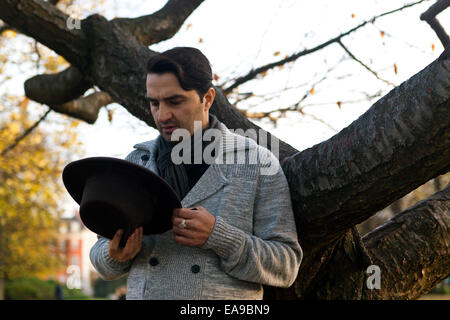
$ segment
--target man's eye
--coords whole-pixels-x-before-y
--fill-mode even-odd
[[[154,100],[150,100],[149,102],[151,107],[158,107],[159,106],[159,102]]]
[[[181,104],[181,101],[179,100],[170,100],[169,102],[170,104],[175,106]]]

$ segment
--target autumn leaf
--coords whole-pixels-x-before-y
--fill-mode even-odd
[[[342,102],[340,101],[338,101],[336,102],[339,109],[341,109]]]
[[[16,36],[17,35],[15,31],[12,30],[8,30],[4,32],[5,37],[10,38],[15,38]]]
[[[315,89],[313,86],[313,89],[312,87],[310,91],[309,91],[311,95],[315,94]]]
[[[51,56],[50,56],[44,64],[44,66],[48,71],[52,72],[56,72],[58,69],[58,61],[55,57]]]
[[[215,81],[218,81],[219,79],[219,77],[215,72],[213,76]]]
[[[112,122],[113,118],[114,110],[109,109],[108,112],[108,119],[110,123]]]
[[[277,56],[280,55],[280,51],[277,51],[273,53],[273,56]]]
[[[201,43],[203,43],[203,38],[199,38],[198,42]]]
[[[398,72],[398,68],[396,64],[394,64],[394,73],[397,74]]]
[[[19,107],[23,109],[26,109],[30,100],[28,99],[30,98],[26,97],[19,103]]]
[[[355,19],[355,14],[353,12],[351,15],[352,20],[354,17]]]
[[[187,24],[186,29],[186,31],[190,29],[192,27],[192,23],[188,23],[190,24]]]
[[[433,42],[431,45],[432,52],[433,51],[435,50],[435,46]]]
[[[380,36],[383,38],[385,36],[385,32],[381,30],[380,31]]]

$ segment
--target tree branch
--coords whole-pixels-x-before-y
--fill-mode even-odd
[[[450,0],[439,0],[420,16],[420,20],[426,21],[435,32],[440,40],[445,49],[450,43],[450,39],[448,35],[445,30],[435,16],[437,15],[448,7],[450,6]]]
[[[378,79],[393,87],[395,87],[397,86],[393,83],[378,76],[378,74],[360,60],[343,44],[341,40],[338,40],[337,42],[351,58],[357,62],[361,65]]]
[[[363,241],[372,258],[374,264],[378,265],[381,270],[381,298],[386,299],[415,299],[427,293],[436,285],[450,275],[450,183],[442,190],[400,213],[384,224],[363,237]],[[403,281],[397,281],[400,277]]]
[[[233,82],[234,83],[223,90],[224,94],[228,95],[231,91],[244,83],[249,81],[253,79],[258,75],[269,70],[283,65],[287,63],[292,62],[303,56],[313,53],[327,47],[332,44],[337,43],[344,37],[350,34],[363,27],[369,23],[373,23],[375,20],[380,18],[419,4],[427,0],[423,0],[408,4],[396,9],[377,15],[370,19],[363,22],[355,27],[350,29],[343,33],[310,49],[307,49],[275,62],[271,63],[265,65],[252,70],[245,75],[238,78]]]
[[[25,82],[25,90],[26,96],[35,101],[40,103],[49,105],[53,110],[76,117],[89,123],[93,123],[97,117],[99,108],[97,103],[92,104],[92,99],[81,98],[70,102],[71,100],[79,98],[84,92],[92,86],[92,82],[86,78],[76,67],[71,67],[59,73],[53,74],[37,75]],[[171,0],[160,10],[153,14],[133,19],[114,19],[111,23],[119,28],[124,28],[131,32],[138,40],[147,45],[167,39],[173,36],[179,29],[185,20],[204,0],[187,1],[181,0]],[[58,0],[54,0],[50,3],[57,4]],[[88,108],[83,111],[82,108]]]
[[[283,165],[291,190],[291,195],[300,233],[307,246],[334,240],[351,227],[363,221],[392,202],[411,191],[432,178],[449,170],[450,144],[450,59],[439,59],[382,98],[365,113],[346,128],[328,140],[312,147],[285,160]]]
[[[86,39],[82,31],[75,28],[71,30],[67,28],[67,21],[69,16],[62,12],[55,6],[48,2],[40,0],[22,0],[2,0],[0,3],[0,18],[7,24],[17,29],[21,32],[37,40],[57,53],[63,56],[71,63],[81,69],[83,69],[84,65],[87,61],[88,54],[85,45]]]
[[[111,21],[112,23],[128,30],[143,44],[147,46],[171,38],[180,28],[184,22],[203,1],[204,0],[193,0],[189,1],[181,0],[169,0],[162,9],[154,13],[136,18],[118,18]]]
[[[14,148],[24,139],[43,121],[44,121],[47,116],[51,111],[51,109],[48,109],[35,123],[24,131],[21,135],[16,138],[12,144],[5,148],[0,152],[0,156],[3,157],[7,153]]]
[[[96,92],[87,96],[81,97],[77,99],[61,104],[57,105],[51,105],[50,108],[55,111],[59,113],[67,115],[84,121],[92,125],[97,120],[99,111],[102,107],[114,102],[110,95],[106,92],[100,91],[102,92]]]
[[[24,86],[26,96],[35,101],[43,104],[52,105],[65,103],[79,97],[92,86],[92,82],[86,80],[84,75],[75,67],[69,67],[63,71],[55,74],[44,74],[35,76],[25,81]]]

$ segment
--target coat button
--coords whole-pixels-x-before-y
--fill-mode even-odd
[[[158,265],[159,262],[157,258],[153,257],[149,260],[149,264],[152,266],[154,266]]]
[[[198,265],[193,265],[191,268],[191,272],[194,273],[199,273],[200,271],[200,266]]]
[[[149,156],[147,155],[143,155],[142,157],[141,155],[141,160],[145,162],[147,162],[149,160]]]

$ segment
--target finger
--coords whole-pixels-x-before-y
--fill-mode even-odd
[[[132,252],[133,257],[140,251],[142,243],[142,239],[143,233],[142,227],[138,227],[135,231],[134,234],[134,238],[132,241],[131,254]]]
[[[115,250],[117,250],[119,246],[120,241],[122,237],[123,231],[122,229],[119,229],[115,234],[113,238],[110,242],[110,249]]]
[[[137,229],[139,229],[138,233],[139,243],[141,243],[143,238],[143,228],[142,226]]]
[[[198,214],[198,211],[193,210],[186,208],[182,208],[175,211],[173,216],[177,218],[192,219]]]
[[[136,241],[136,253],[140,251],[142,246],[143,232],[143,227],[139,227],[137,232]]]
[[[195,231],[191,229],[185,228],[181,228],[177,225],[176,225],[174,226],[173,227],[173,231],[175,235],[180,235],[185,237],[192,238],[195,236]]]
[[[129,237],[124,248],[122,252],[125,257],[130,258],[131,255],[134,249],[135,244],[134,244],[136,236],[136,231],[134,231]]]
[[[180,226],[180,225],[184,219],[185,222],[186,228],[188,224],[191,225],[193,220],[192,219],[188,219],[177,217],[173,217],[172,222],[174,226]],[[189,222],[189,223],[187,222],[188,220]]]
[[[194,243],[193,240],[187,237],[180,235],[174,235],[174,240],[178,243],[182,245],[191,246],[193,246]]]

